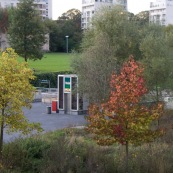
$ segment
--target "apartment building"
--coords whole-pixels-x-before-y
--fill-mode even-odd
[[[173,0],[155,0],[152,2],[150,2],[150,4],[149,17],[150,23],[156,23],[161,25],[165,25],[166,26],[170,24],[173,24]]]
[[[34,0],[34,2],[42,17],[44,19],[48,18],[52,19],[52,0]],[[11,7],[9,6],[14,7],[15,7],[19,4],[19,0],[0,0],[0,7],[2,8]]]
[[[91,25],[90,23],[93,16],[98,9],[104,6],[107,6],[111,8],[111,6],[116,5],[122,5],[127,11],[127,0],[82,0],[82,19],[81,24],[83,29],[87,29]]]

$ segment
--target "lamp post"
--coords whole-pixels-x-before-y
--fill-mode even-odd
[[[66,51],[68,54],[68,38],[69,36],[68,35],[64,37],[66,37]]]

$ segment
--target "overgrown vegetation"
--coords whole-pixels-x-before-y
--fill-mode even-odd
[[[36,136],[32,138],[20,139],[16,139],[15,141],[8,143],[4,145],[3,158],[3,163],[1,168],[1,172],[8,173],[30,172],[35,173],[82,173],[125,173],[125,149],[123,146],[115,144],[116,145],[110,147],[106,146],[103,147],[99,146],[92,140],[94,136],[88,133],[83,129],[76,129],[70,128],[47,133],[41,136]],[[166,133],[163,137],[152,143],[148,144],[144,144],[138,147],[129,146],[129,173],[154,173],[158,172],[167,173],[172,173],[173,165],[172,166],[173,152],[173,135],[171,127],[173,120],[173,110],[166,110],[164,116],[160,120],[160,126],[167,127]]]

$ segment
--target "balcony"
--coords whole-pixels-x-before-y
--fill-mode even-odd
[[[95,0],[82,0],[82,4],[90,4],[95,2]]]

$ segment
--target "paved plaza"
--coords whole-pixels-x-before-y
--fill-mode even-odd
[[[29,109],[24,108],[24,114],[30,122],[40,122],[42,127],[44,130],[44,132],[53,131],[59,129],[66,128],[64,127],[69,127],[82,126],[86,124],[85,116],[83,115],[68,115],[64,114],[64,115],[57,113],[55,113],[47,114],[47,106],[51,106],[50,104],[38,102],[39,103],[33,103],[32,107],[33,108]],[[4,134],[4,141],[6,142],[14,140],[15,138],[20,136],[20,134],[18,133],[14,133],[14,134],[7,135],[9,134]]]
[[[83,115],[70,115],[55,113],[47,114],[47,106],[51,106],[51,104],[49,103],[36,102],[35,104],[34,102],[31,109],[28,109],[24,108],[24,114],[30,122],[40,122],[42,127],[44,130],[44,132],[52,131],[63,128],[70,127],[82,126],[86,124],[85,116]],[[20,134],[18,133],[14,133],[9,135],[5,133],[4,136],[4,141],[6,142],[14,140],[15,138],[20,136]],[[173,102],[171,102],[166,104],[166,107],[170,109],[173,109]]]

